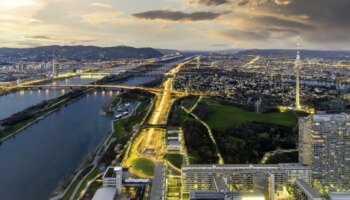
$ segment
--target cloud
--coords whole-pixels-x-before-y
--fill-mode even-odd
[[[274,0],[275,3],[279,5],[287,5],[291,3],[293,1],[291,0]]]
[[[180,11],[160,10],[152,10],[154,11],[149,11],[138,13],[132,14],[132,16],[133,16],[140,19],[152,19],[150,20],[158,19],[172,21],[196,21],[207,20],[211,20],[215,19],[224,13],[205,12],[203,11],[198,12],[186,13]]]
[[[34,35],[32,36],[24,36],[27,38],[31,39],[46,40],[50,40],[54,39],[49,36],[41,35]]]
[[[221,31],[220,34],[222,34],[222,35],[235,40],[256,41],[262,41],[270,38],[270,33],[266,31],[252,31],[233,29],[229,29],[227,30]]]
[[[112,8],[113,6],[109,4],[98,2],[92,2],[94,3],[90,3],[89,6],[92,6],[104,8]]]
[[[228,0],[199,0],[195,3],[201,4],[199,5],[212,6],[217,6],[230,3],[230,1]]]
[[[101,23],[111,23],[122,20],[121,15],[122,17],[123,13],[114,11],[116,12],[110,11],[112,12],[95,12],[87,14],[81,15],[80,17],[82,22],[86,22],[85,23],[97,25]]]
[[[213,44],[210,46],[217,47],[229,47],[232,45],[226,44]]]
[[[313,25],[308,24],[292,20],[288,19],[284,19],[274,16],[258,16],[260,17],[256,17],[253,19],[255,23],[259,24],[263,24],[264,26],[275,27],[279,27],[294,28],[300,30],[308,29],[312,29],[314,28]]]

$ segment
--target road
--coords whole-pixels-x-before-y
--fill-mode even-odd
[[[210,138],[215,146],[216,154],[218,158],[218,164],[224,164],[224,160],[220,152],[217,144],[210,127],[202,120],[196,115],[193,113],[192,112],[197,104],[199,103],[200,99],[197,101],[194,107],[193,107],[189,110],[182,106],[181,107],[185,112],[193,117],[198,121],[204,126],[205,126],[208,132]]]
[[[150,114],[150,117],[147,123],[151,127],[142,129],[138,137],[134,141],[131,145],[131,148],[129,154],[125,156],[122,165],[130,167],[135,159],[143,157],[143,158],[147,158],[155,162],[164,162],[164,157],[166,154],[165,137],[166,129],[158,128],[159,126],[163,126],[167,124],[167,118],[173,103],[180,96],[179,93],[174,93],[173,87],[173,83],[177,73],[180,71],[183,66],[191,61],[187,61],[178,65],[167,73],[167,76],[160,89],[162,91],[156,94],[156,96],[153,110]],[[145,178],[150,178],[146,174],[142,174],[142,173],[131,168],[132,173]]]

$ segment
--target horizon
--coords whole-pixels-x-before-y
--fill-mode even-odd
[[[1,0],[0,5],[0,32],[4,32],[0,37],[0,46],[11,48],[27,48],[39,46],[58,45],[115,46],[126,45],[134,47],[148,47],[164,49],[176,49],[182,51],[194,51],[203,50],[207,51],[231,49],[295,49],[297,41],[297,36],[301,36],[302,46],[306,49],[313,49],[329,51],[349,51],[350,37],[348,33],[350,29],[349,17],[347,9],[350,5],[350,1],[344,0],[333,1],[329,0],[187,0],[152,0],[148,1],[132,0],[127,2],[120,0],[16,0]],[[320,13],[319,10],[326,10]]]
[[[50,45],[37,46],[29,47],[0,47],[0,49],[28,49],[44,47],[51,47],[55,46],[60,47],[75,47],[79,46],[84,47],[89,47],[108,48],[121,47],[125,47],[138,48],[136,49],[143,48],[151,48],[157,50],[170,50],[184,52],[213,52],[222,51],[237,50],[241,51],[258,50],[266,51],[273,50],[279,50],[284,51],[282,50],[291,51],[297,51],[297,49],[295,48],[244,48],[231,48],[214,50],[190,49],[186,50],[178,49],[160,48],[156,47],[146,46],[137,47],[128,45],[122,45],[108,46],[88,45],[82,45],[78,44],[74,45],[63,45],[54,44]],[[330,52],[350,52],[350,50],[329,49],[300,49],[300,51],[311,51]]]

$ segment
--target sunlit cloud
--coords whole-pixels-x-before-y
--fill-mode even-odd
[[[0,7],[5,8],[15,8],[20,7],[37,6],[38,4],[38,2],[34,0],[1,0],[0,3]]]
[[[104,8],[112,8],[113,6],[109,4],[98,2],[92,2],[94,3],[90,3],[89,6],[92,6]]]
[[[13,47],[24,47],[40,45],[75,45],[84,44],[88,45],[109,46],[124,44],[139,47],[150,46],[163,48],[188,49],[195,47],[199,49],[250,48],[294,48],[294,38],[299,34],[303,39],[304,46],[308,48],[337,49],[349,49],[350,43],[350,14],[348,10],[350,4],[350,0],[179,0],[127,0],[0,0],[0,46]]]

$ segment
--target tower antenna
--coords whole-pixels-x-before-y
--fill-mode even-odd
[[[298,36],[297,39],[297,54],[295,63],[296,79],[296,87],[295,106],[297,110],[299,110],[301,109],[300,100],[300,75],[301,65],[300,50],[300,36]]]

